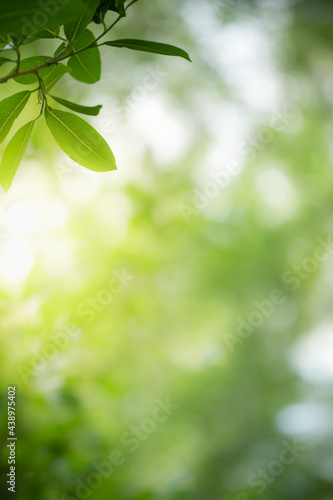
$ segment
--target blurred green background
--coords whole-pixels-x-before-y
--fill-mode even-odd
[[[8,195],[0,194],[1,426],[2,498],[11,497],[4,479],[8,471],[6,441],[7,385],[17,386],[17,497],[21,500],[91,499],[282,500],[333,500],[332,380],[333,376],[332,289],[333,177],[332,158],[333,49],[332,2],[240,1],[141,1],[144,6],[133,6],[127,20],[115,30],[114,37],[144,38],[179,45],[190,53],[193,62],[116,49],[103,51],[103,79],[91,87],[65,77],[54,93],[87,104],[104,104],[100,115],[90,121],[108,141],[117,159],[118,171],[99,175],[81,168],[62,155],[44,124],[39,122],[31,146]],[[324,259],[313,259],[320,241],[329,241]],[[2,99],[19,86],[12,82],[0,89]],[[300,451],[288,454],[288,464],[281,461],[289,445]],[[22,120],[37,113],[33,101]],[[45,40],[42,45],[25,49],[44,54]],[[273,290],[281,290],[279,303],[272,303]],[[156,410],[170,400],[172,410]]]

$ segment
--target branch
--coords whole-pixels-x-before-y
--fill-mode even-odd
[[[50,66],[54,64],[58,64],[59,62],[68,58],[76,55],[95,46],[97,41],[101,39],[106,34],[125,16],[120,14],[115,21],[96,38],[93,42],[86,46],[76,51],[73,51],[63,56],[62,57],[62,53],[66,50],[66,46],[61,53],[57,56],[50,59],[33,68],[28,69],[20,72],[17,67],[13,72],[5,76],[0,78],[0,84],[5,83],[11,79],[21,76],[34,73],[37,74],[40,69]],[[133,4],[139,0],[133,0],[126,6],[126,11]]]

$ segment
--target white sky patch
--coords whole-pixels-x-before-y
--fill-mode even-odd
[[[24,280],[29,274],[35,263],[35,253],[33,247],[27,242],[21,239],[15,238],[10,238],[2,243],[0,254],[1,255],[0,264],[0,276],[5,282],[14,283]]]
[[[278,426],[282,432],[295,436],[316,436],[325,434],[332,429],[332,414],[326,406],[314,403],[309,402],[301,404],[291,405],[283,409],[278,415],[276,421]]]
[[[333,346],[333,325],[329,323],[321,325],[308,335],[296,344],[291,353],[291,363],[304,379],[310,382],[318,383],[333,382],[333,364],[332,360]]]
[[[281,223],[295,216],[299,206],[299,202],[297,192],[288,176],[286,175],[281,166],[265,168],[259,175],[256,180],[256,189],[264,204],[270,209],[269,218],[274,222]]]
[[[41,247],[42,257],[42,264],[44,267],[46,273],[50,276],[58,279],[63,278],[71,274],[75,265],[73,243],[68,239],[59,239],[57,238],[52,240],[48,239]]]
[[[103,173],[97,172],[99,173],[94,172],[79,166],[73,162],[73,168],[71,172],[66,172],[61,180],[62,185],[68,199],[78,204],[85,204],[90,200],[94,199],[103,183]]]
[[[138,134],[152,151],[155,161],[160,165],[165,165],[177,160],[187,149],[192,135],[187,123],[184,123],[181,116],[176,111],[169,107],[163,102],[162,97],[148,96],[145,100],[142,106],[139,106],[131,111],[129,115],[129,122],[135,127]]]
[[[214,140],[210,146],[203,160],[202,160],[198,174],[198,179],[201,184],[204,181],[209,181],[212,173],[224,170],[230,162],[235,162],[241,166],[244,162],[244,158],[240,151],[240,146],[247,138],[250,133],[250,125],[244,117],[239,107],[223,102],[221,103],[210,103],[205,111],[203,119],[204,119],[206,126]]]
[[[206,59],[208,53],[211,63],[218,69],[223,79],[234,89],[234,93],[244,101],[254,111],[268,111],[278,105],[281,98],[279,75],[274,66],[273,47],[274,41],[268,37],[264,26],[260,21],[249,16],[227,24],[221,22],[216,16],[213,9],[205,8],[202,2],[191,2],[189,8],[186,9],[186,18],[190,28],[200,42],[201,49]],[[209,31],[209,38],[205,35]]]
[[[61,230],[66,228],[68,217],[68,212],[65,204],[60,199],[49,197],[40,201],[43,210],[41,214],[40,229],[42,231],[46,231]]]
[[[126,228],[129,221],[133,213],[133,208],[130,199],[124,194],[115,192],[107,194],[100,198],[97,204],[97,209],[100,217],[105,225],[111,228]]]
[[[37,229],[39,225],[40,217],[40,213],[38,209],[32,201],[23,201],[13,205],[8,211],[6,215],[6,220],[8,229],[10,233],[14,235],[23,236],[28,235],[34,233]]]

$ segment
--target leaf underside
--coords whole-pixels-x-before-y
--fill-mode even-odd
[[[71,70],[71,76],[75,79],[81,82],[92,84],[100,80],[101,74],[101,60],[99,50],[96,46],[89,49],[69,58],[68,62],[68,66]],[[77,40],[73,42],[73,46],[74,50],[79,50],[94,42],[95,37],[91,31],[85,30]]]
[[[79,113],[86,114],[84,115],[97,116],[102,106],[103,105],[89,106],[85,106],[74,103],[56,96],[50,95],[50,97],[60,104],[70,109]]]
[[[99,4],[99,0],[84,0],[84,8],[82,10],[78,19],[71,23],[66,23],[64,27],[66,36],[69,41],[73,42],[78,39],[87,26],[92,20],[94,14]]]
[[[31,135],[34,124],[34,120],[29,122],[18,130],[5,148],[0,165],[0,182],[6,192],[8,191],[11,186],[14,177],[25,152]]]
[[[30,91],[22,91],[11,96],[7,98],[0,102],[0,143],[3,141],[9,132],[15,120],[19,115],[24,108],[27,103],[30,96]]]
[[[81,118],[71,113],[60,111],[47,107],[45,110],[45,116],[47,125],[61,149],[73,160],[85,168],[98,172],[104,172],[116,169],[115,158],[108,144],[95,129]]]
[[[191,62],[191,60],[188,53],[181,49],[172,45],[161,43],[142,40],[134,39],[121,39],[117,40],[105,42],[105,45],[121,48],[126,48],[139,51],[147,52],[164,55],[171,56],[176,56],[181,57]]]

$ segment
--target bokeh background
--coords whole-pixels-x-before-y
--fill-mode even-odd
[[[90,121],[108,141],[116,157],[119,171],[101,174],[86,171],[62,155],[44,124],[40,123],[9,194],[0,193],[1,426],[2,498],[10,498],[4,478],[8,471],[6,440],[7,385],[17,386],[17,497],[21,500],[91,499],[274,500],[333,500],[332,381],[333,377],[332,292],[333,173],[332,162],[333,43],[332,2],[161,0],[141,2],[114,32],[114,37],[144,38],[179,45],[189,52],[193,62],[118,49],[103,49],[103,79],[91,87],[65,77],[53,93],[86,104],[104,104],[100,115]],[[163,422],[149,420],[158,405],[169,400],[173,409]],[[122,453],[122,464],[96,471],[115,449]],[[324,259],[312,260],[319,240],[328,242]],[[281,453],[290,446],[299,450],[282,466]],[[142,435],[130,446],[123,441],[140,426]],[[20,85],[11,82],[0,89],[2,99]],[[45,41],[39,46],[27,46],[27,53],[45,53]],[[284,300],[272,306],[271,295],[278,288]],[[37,113],[32,101],[21,121]],[[257,327],[244,327],[240,336],[240,322],[257,321]],[[259,469],[269,471],[258,484]],[[265,300],[267,316],[257,311]]]

